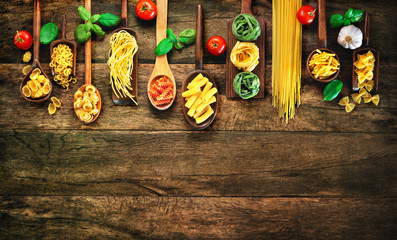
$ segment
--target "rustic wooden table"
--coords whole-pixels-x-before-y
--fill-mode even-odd
[[[396,239],[397,229],[397,127],[397,83],[396,79],[397,53],[397,1],[342,0],[328,1],[326,14],[343,13],[350,7],[367,10],[371,15],[371,44],[381,52],[380,78],[379,85],[381,99],[379,107],[361,104],[349,115],[336,101],[322,102],[322,91],[325,85],[311,80],[305,72],[302,81],[302,102],[295,119],[286,124],[281,121],[271,103],[272,2],[268,0],[254,0],[254,13],[266,19],[266,98],[261,100],[230,100],[225,98],[225,56],[212,57],[205,51],[205,68],[213,74],[220,91],[220,108],[217,118],[207,131],[192,131],[183,116],[179,97],[171,109],[162,113],[151,107],[146,94],[146,85],[154,64],[155,22],[148,23],[136,19],[133,8],[138,0],[129,1],[129,26],[135,29],[139,36],[139,107],[114,106],[111,101],[107,62],[111,29],[107,30],[107,37],[93,40],[93,81],[103,96],[103,109],[97,121],[90,125],[83,125],[75,116],[72,105],[73,94],[84,81],[84,46],[78,45],[78,81],[68,92],[55,85],[53,94],[63,101],[63,107],[52,117],[47,112],[48,102],[44,104],[29,103],[20,96],[19,85],[23,77],[21,71],[24,65],[21,60],[24,52],[17,49],[12,40],[16,30],[32,30],[33,0],[4,1],[0,1],[0,46],[0,239],[77,239],[81,238],[148,239]],[[214,35],[226,36],[226,21],[240,12],[240,0],[170,0],[168,20],[171,28],[178,33],[186,28],[195,28],[196,4],[203,4],[205,21],[205,40]],[[42,0],[42,25],[53,20],[59,27],[64,13],[68,16],[67,39],[74,39],[73,29],[81,22],[76,9],[83,1],[48,1]],[[179,95],[182,81],[194,68],[194,46],[169,54],[169,61],[176,80]],[[336,42],[338,30],[328,29],[329,47],[337,52],[341,59],[342,69],[339,79],[344,82],[342,97],[351,93],[352,52],[343,49]],[[303,28],[303,60],[317,46],[317,24]],[[94,0],[91,9],[96,13],[110,12],[121,15],[121,0]],[[49,74],[49,47],[41,45],[40,59]],[[317,1],[304,1],[315,6]]]

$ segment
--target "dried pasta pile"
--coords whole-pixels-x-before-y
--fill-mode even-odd
[[[138,50],[138,46],[135,37],[126,31],[125,30],[121,30],[111,36],[110,41],[111,48],[109,54],[108,64],[110,68],[110,83],[112,87],[113,91],[118,98],[129,97],[137,106],[137,102],[134,100],[134,96],[129,92],[133,90],[131,84],[131,75],[134,67],[133,62],[134,56]]]
[[[165,105],[171,103],[171,102],[174,97],[174,86],[170,79],[168,77],[164,76],[155,81],[151,86],[149,90],[149,93],[152,98],[155,105],[158,106]]]
[[[35,99],[41,98],[45,96],[50,93],[51,87],[51,86],[48,78],[41,74],[41,70],[39,68],[35,68],[30,75],[30,79],[22,89],[22,92],[25,97]]]
[[[279,117],[284,119],[287,123],[289,118],[294,118],[295,112],[295,105],[299,106],[301,102],[300,96],[301,78],[302,39],[302,26],[296,18],[296,14],[298,10],[302,5],[302,0],[278,0],[273,2],[273,49],[272,66],[272,84],[273,106],[278,108]]]
[[[259,48],[254,44],[256,43],[248,42],[243,42],[237,41],[236,45],[233,48],[230,55],[230,59],[233,64],[239,69],[244,71],[245,72],[251,72],[256,67],[259,62]]]
[[[100,97],[97,92],[95,87],[92,85],[87,85],[83,91],[78,90],[75,94],[74,97],[75,103],[74,101],[74,106],[76,114],[79,118],[80,119],[85,122],[90,122],[94,117],[96,115],[99,113],[98,104],[100,100]]]
[[[58,85],[60,85],[67,90],[69,89],[69,82],[76,83],[77,79],[72,76],[71,76],[73,65],[73,54],[71,49],[68,45],[64,44],[58,44],[55,48],[54,46],[53,52],[51,56],[51,61],[49,65],[53,68],[55,73],[54,80]]]

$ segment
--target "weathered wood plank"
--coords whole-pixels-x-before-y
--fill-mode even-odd
[[[366,199],[300,198],[195,198],[151,197],[59,197],[0,197],[0,235],[8,239],[127,239],[288,239],[383,239],[395,239],[397,229],[396,224],[397,204],[394,198]]]
[[[386,4],[383,0],[359,2],[352,0],[327,1],[327,16],[336,13],[344,14],[348,8],[362,8],[371,14],[371,44],[381,52],[381,64],[397,64],[397,49],[394,43],[389,39],[397,34],[396,26],[397,22],[397,3],[392,1]],[[197,4],[202,4],[204,8],[205,25],[204,40],[212,36],[217,35],[223,36],[226,40],[226,20],[235,17],[240,11],[240,0],[215,0],[211,1],[195,0],[184,1],[180,0],[169,1],[168,25],[177,33],[181,32],[184,28],[195,28],[195,17]],[[26,30],[32,32],[33,4],[31,0],[0,1],[0,14],[4,17],[0,19],[1,32],[0,47],[0,63],[21,63],[23,52],[18,50],[12,43],[16,30]],[[83,21],[78,16],[77,7],[84,2],[68,0],[66,1],[42,1],[42,23],[44,24],[52,20],[60,26],[63,14],[67,13],[68,21],[67,27],[68,31],[67,35],[68,39],[74,39],[74,28]],[[154,63],[155,33],[155,22],[145,22],[135,18],[134,7],[137,1],[129,1],[129,26],[137,31],[140,45],[139,58],[140,63]],[[266,21],[266,63],[270,64],[271,60],[272,30],[272,5],[270,0],[254,0],[253,9],[255,15],[263,17]],[[109,29],[105,38],[95,39],[93,43],[93,61],[104,63],[108,60],[109,41],[111,29]],[[352,56],[352,51],[343,49],[336,41],[339,29],[328,29],[328,39],[329,47],[339,55],[343,64],[351,62]],[[303,29],[303,51],[305,59],[317,45],[317,27],[316,23]],[[106,1],[98,0],[93,3],[92,11],[96,13],[110,12],[121,15],[121,1],[117,0]],[[190,46],[179,52],[173,51],[169,56],[170,63],[194,63],[194,47]],[[211,57],[208,52],[204,50],[204,62],[209,63],[225,63],[225,55],[218,57]],[[41,62],[49,62],[49,46],[42,45],[40,50]],[[78,53],[78,62],[84,62],[84,49],[81,44]],[[312,0],[305,2],[316,6],[316,1]],[[358,26],[362,28],[363,24],[359,22]]]
[[[212,64],[204,67],[210,71],[217,83],[220,94],[219,114],[209,129],[216,130],[245,130],[268,131],[316,131],[339,132],[378,132],[387,133],[397,131],[397,97],[397,88],[395,78],[395,66],[381,66],[381,79],[379,87],[381,95],[380,108],[369,104],[362,104],[350,114],[346,113],[343,107],[339,106],[336,100],[329,102],[323,102],[322,90],[326,85],[312,81],[306,75],[303,80],[302,95],[302,105],[298,108],[296,118],[286,124],[278,118],[276,109],[272,107],[271,98],[271,69],[268,65],[266,72],[267,78],[265,99],[257,100],[230,100],[225,97],[225,84],[224,65]],[[19,87],[22,77],[21,70],[24,65],[20,64],[0,64],[0,71],[0,128],[5,129],[118,129],[141,130],[190,130],[190,126],[185,120],[183,115],[179,96],[171,109],[164,112],[156,111],[150,104],[147,98],[146,87],[153,65],[149,64],[140,64],[138,77],[140,105],[136,107],[114,106],[111,100],[111,89],[108,84],[109,72],[107,64],[93,64],[93,83],[101,92],[103,103],[101,114],[96,122],[88,126],[82,124],[76,117],[72,106],[74,93],[82,83],[84,78],[84,64],[78,64],[78,82],[66,93],[61,87],[54,85],[53,96],[56,96],[63,101],[63,106],[54,116],[50,116],[47,111],[48,104],[33,104],[26,101],[20,96]],[[172,64],[171,67],[177,83],[177,93],[180,94],[181,84],[187,73],[193,71],[194,65],[190,64]],[[345,86],[340,96],[346,96],[349,92],[351,81],[347,76],[351,76],[351,68],[343,68],[341,75]],[[48,65],[43,64],[44,68],[50,73]]]
[[[184,132],[180,131],[167,132],[151,131],[81,131],[1,131],[0,136],[0,195],[126,195],[130,196],[143,195],[184,196],[323,196],[344,197],[397,196],[397,160],[396,134],[290,133],[270,133],[235,131]]]

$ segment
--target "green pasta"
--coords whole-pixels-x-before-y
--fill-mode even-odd
[[[245,13],[246,14],[241,14],[237,16],[233,22],[232,29],[234,35],[238,40],[243,41],[255,41],[260,36],[261,32],[261,28],[259,23],[251,14]]]
[[[248,99],[254,97],[259,92],[260,88],[260,83],[259,79],[257,75],[251,72],[242,72],[238,74],[237,74],[233,81],[233,88],[236,93],[242,98],[244,99]]]

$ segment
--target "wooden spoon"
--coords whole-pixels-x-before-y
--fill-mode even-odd
[[[84,92],[85,89],[87,85],[92,85],[91,82],[91,37],[85,44],[85,84],[79,88],[79,91]],[[97,104],[98,113],[88,122],[81,120],[79,116],[77,114],[77,109],[75,106],[74,109],[76,114],[79,119],[84,123],[91,123],[95,121],[98,117],[100,113],[101,109],[101,97],[99,91],[94,86],[95,90],[95,91],[99,98],[99,100]],[[91,0],[85,0],[85,7],[90,13],[91,11]],[[76,100],[75,98],[74,103]]]
[[[54,47],[55,47],[60,44],[64,44],[70,47],[73,53],[73,63],[72,72],[71,74],[74,78],[76,75],[76,69],[77,49],[77,43],[66,39],[66,13],[63,17],[62,24],[62,38],[58,40],[54,41],[50,44],[50,56],[52,56],[53,51]],[[55,71],[53,67],[51,69],[52,75],[54,78],[55,74]]]
[[[39,68],[42,74],[48,79],[50,79],[46,73],[44,71],[39,61],[39,57],[40,37],[41,22],[40,1],[38,0],[34,0],[34,5],[33,28],[33,49],[34,59],[30,69],[28,73],[21,82],[20,89],[21,94],[24,99],[31,102],[42,102],[47,100],[50,96],[52,92],[52,85],[51,81],[49,82],[50,86],[50,90],[48,94],[38,99],[28,98],[24,95],[22,89],[30,79],[31,74],[34,69]]]
[[[339,62],[340,62],[339,58],[335,52],[327,48],[327,38],[326,21],[326,17],[325,13],[326,5],[325,0],[318,0],[318,17],[319,15],[318,24],[318,48],[312,51],[308,58],[307,57],[306,67],[309,74],[311,78],[317,81],[326,83],[331,81],[335,79],[338,75],[340,71],[340,66],[337,72],[325,79],[319,79],[314,76],[311,72],[311,70],[309,66],[309,63],[312,57],[316,52],[317,49],[321,51],[325,51],[329,53],[335,54],[335,59]]]
[[[165,110],[169,108],[173,103],[175,99],[176,95],[176,86],[174,77],[169,67],[167,58],[167,54],[165,54],[160,56],[156,56],[156,59],[154,68],[150,78],[149,79],[147,89],[149,99],[151,103],[156,109],[161,110]],[[155,106],[155,100],[150,96],[149,91],[152,85],[155,81],[161,77],[165,77],[170,79],[174,86],[173,91],[173,95],[174,97],[169,104],[165,105]],[[167,20],[167,16],[168,0],[158,0],[157,5],[158,11],[156,23],[157,27],[156,28],[156,38],[157,46],[162,39],[166,38]]]
[[[190,73],[186,78],[183,83],[182,92],[186,91],[188,85],[200,72],[203,76],[208,78],[210,82],[212,82],[214,87],[216,88],[216,83],[213,78],[208,72],[203,70],[203,15],[202,6],[198,5],[197,11],[196,28],[196,35],[195,58],[195,64],[196,70]],[[216,98],[216,102],[211,104],[211,106],[214,112],[207,120],[200,124],[196,124],[195,119],[187,115],[188,109],[185,105],[185,101],[183,97],[181,97],[182,107],[185,118],[188,123],[195,129],[200,130],[205,128],[209,126],[214,120],[217,113],[218,107],[218,92],[215,96]]]
[[[121,23],[122,27],[117,29],[112,32],[112,35],[117,32],[123,30],[127,31],[129,33],[137,39],[137,35],[136,31],[132,29],[127,27],[128,25],[128,11],[127,0],[122,0],[122,12]],[[135,101],[138,102],[138,78],[137,80],[138,72],[137,70],[138,66],[138,56],[137,52],[134,56],[133,61],[133,69],[131,75],[131,82],[132,92],[130,89],[129,91],[134,98]],[[114,104],[117,105],[137,105],[128,97],[122,97],[124,96],[117,97],[113,90],[112,91],[112,99]]]
[[[380,55],[379,51],[369,47],[369,36],[370,30],[369,15],[367,11],[365,16],[364,35],[364,40],[365,46],[362,47],[353,51],[353,63],[356,62],[358,53],[359,54],[364,54],[370,51],[374,54],[375,59],[374,66],[373,74],[374,88],[376,90],[378,89],[379,63]],[[355,72],[355,67],[353,64],[352,79],[352,88],[354,91],[359,90],[358,86],[358,82],[357,75]]]

